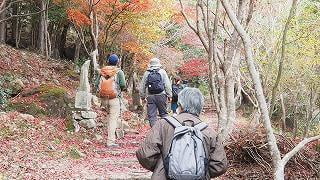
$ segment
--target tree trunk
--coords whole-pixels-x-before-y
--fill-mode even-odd
[[[314,107],[317,99],[318,98],[318,94],[313,91],[313,88],[311,88],[310,94],[309,105],[307,107],[306,112],[307,110],[306,124],[304,128],[303,137],[307,137],[309,133],[309,131],[313,118]]]
[[[270,117],[272,117],[273,112],[275,104],[276,95],[281,78],[283,69],[283,65],[285,57],[285,53],[287,34],[290,27],[291,22],[295,14],[296,9],[297,5],[297,0],[293,0],[289,15],[283,31],[282,41],[281,52],[281,56],[279,62],[278,74],[277,75],[276,81],[273,87],[272,91],[271,104],[270,113]]]
[[[13,18],[11,21],[11,37],[10,42],[12,46],[16,47],[16,41],[18,25],[18,18]],[[18,3],[14,3],[13,5],[12,3],[12,13],[13,15],[17,15],[18,13]]]
[[[48,29],[49,25],[48,14],[48,10],[49,2],[47,1],[45,1],[45,9],[46,9],[44,18],[45,18],[44,22],[45,28],[45,49],[46,59],[48,59],[51,55],[52,49],[50,37],[49,31]]]
[[[274,178],[277,180],[284,180],[284,170],[285,164],[284,164],[281,162],[279,162],[275,168],[275,173]]]
[[[80,57],[81,43],[80,38],[77,38],[75,46],[75,51],[74,62],[75,62],[79,61]]]
[[[278,164],[281,159],[280,152],[277,146],[275,136],[274,136],[269,115],[268,107],[266,101],[263,91],[259,74],[255,67],[253,59],[252,45],[251,40],[249,36],[245,31],[242,25],[241,25],[232,9],[230,4],[228,0],[221,0],[222,3],[224,7],[231,22],[239,34],[243,42],[245,50],[245,54],[248,67],[249,70],[251,75],[256,93],[257,99],[259,103],[259,108],[260,108],[263,120],[264,126],[267,132],[267,135],[268,143],[274,167],[277,167]]]
[[[138,81],[139,83],[138,78],[136,72],[133,73],[132,81],[133,79],[132,88],[132,97],[133,102],[132,102],[134,110],[142,110],[143,107],[142,106],[141,100],[139,94],[139,88]]]
[[[22,26],[21,22],[22,23],[20,18],[18,18],[17,21],[17,25],[15,31],[16,31],[15,36],[16,34],[15,40],[16,48],[17,48],[21,47],[18,45],[20,45],[21,35],[22,30]]]
[[[41,0],[40,4],[40,8],[42,12],[40,14],[39,31],[38,43],[38,47],[40,51],[41,54],[45,55],[46,47],[46,38],[45,40],[46,32],[45,26],[46,22],[45,24],[46,18],[45,11],[42,11],[46,8],[46,4],[45,0]]]
[[[296,138],[298,134],[298,125],[297,120],[296,116],[297,117],[299,113],[298,112],[298,108],[299,102],[298,104],[299,98],[298,100],[299,96],[299,93],[297,93],[294,99],[295,99],[294,104],[295,105],[294,110],[293,116],[294,126],[294,130],[293,134],[294,138]]]
[[[60,30],[61,34],[60,33],[59,37],[57,37],[59,40],[59,48],[58,46],[59,50],[59,54],[60,58],[64,58],[63,56],[65,49],[66,39],[67,41],[67,36],[70,25],[69,23],[66,23],[63,27],[62,33]]]
[[[5,43],[6,41],[6,21],[2,22],[0,24],[0,43]],[[0,20],[5,19],[6,15],[6,11],[5,11],[1,13],[0,16]],[[1,7],[0,11],[6,7],[6,1],[3,1],[1,5],[2,9]]]
[[[282,116],[281,120],[282,120],[280,124],[281,124],[281,128],[283,133],[285,133],[286,129],[286,108],[285,106],[283,94],[281,94],[280,97],[281,102]]]
[[[36,42],[38,42],[37,38],[38,40],[37,33],[38,35],[38,30],[39,28],[37,23],[32,23],[31,38],[32,38],[31,41],[31,45],[33,49],[37,49],[38,45],[38,43]]]
[[[94,71],[92,72],[95,72],[98,68],[99,66],[97,62],[98,62],[99,54],[98,42],[99,36],[99,27],[98,23],[99,23],[96,15],[94,11],[93,10],[90,14],[91,23],[90,30],[91,39],[93,44],[93,52],[91,54],[92,58],[92,62]],[[90,0],[90,4],[93,5],[93,0]],[[93,76],[94,77],[95,77],[94,73]]]

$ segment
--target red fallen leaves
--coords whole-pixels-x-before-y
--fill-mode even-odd
[[[58,80],[60,85],[59,86],[65,87],[69,89],[75,89],[77,82],[64,73],[58,72],[59,68],[65,69],[64,72],[69,70],[65,68],[69,65],[62,61],[58,63],[53,60],[47,60],[43,57],[33,53],[22,51],[17,50],[8,46],[0,45],[0,59],[1,57],[0,66],[0,75],[9,74],[15,75],[23,80],[26,86],[25,88],[28,89],[40,84],[55,84],[54,80]]]
[[[123,120],[128,121],[133,117],[133,113],[130,111],[125,111],[127,112],[123,112],[122,115]]]
[[[63,127],[64,119],[46,117],[42,119],[34,119],[34,121],[22,121],[28,125],[33,127],[24,131],[20,130],[15,133],[14,138],[9,137],[5,138],[0,137],[0,159],[5,160],[0,162],[0,172],[4,172],[5,177],[16,179],[18,174],[27,179],[33,179],[44,178],[43,175],[54,178],[86,177],[83,171],[89,174],[93,174],[103,178],[108,178],[113,172],[123,173],[127,173],[135,169],[142,168],[136,160],[134,151],[138,148],[138,143],[131,143],[141,141],[144,134],[131,134],[126,136],[122,139],[118,140],[120,147],[115,149],[106,148],[105,143],[95,140],[94,135],[96,133],[101,134],[105,140],[107,136],[105,127],[94,130],[81,131],[75,134],[67,133]],[[10,119],[0,122],[0,130],[4,123],[19,124],[20,122],[16,121],[16,117],[18,117],[20,113],[13,112],[7,114]],[[76,148],[81,152],[86,156],[78,160],[70,158],[69,153],[71,148]],[[83,142],[84,137],[88,139],[92,142],[88,144]],[[122,161],[127,160],[131,163],[117,164]],[[37,122],[40,121],[45,121],[45,124]],[[119,153],[109,153],[115,151]]]

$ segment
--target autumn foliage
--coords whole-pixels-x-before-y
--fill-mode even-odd
[[[99,1],[95,0],[92,7],[87,1],[83,0],[64,1],[60,0],[56,0],[55,3],[58,4],[64,4],[67,8],[67,12],[69,20],[70,20],[79,26],[85,26],[90,24],[90,16],[89,18],[90,11],[94,10],[97,14],[99,16],[99,20],[102,25],[106,25],[107,21],[114,20],[124,14],[128,13],[138,13],[146,10],[151,7],[149,0],[133,0],[129,1],[113,0],[101,0]]]
[[[183,64],[179,69],[182,74],[186,77],[190,78],[197,77],[204,77],[208,76],[209,71],[208,62],[204,59],[192,59]]]

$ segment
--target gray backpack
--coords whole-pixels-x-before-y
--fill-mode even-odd
[[[208,126],[202,122],[194,126],[186,126],[184,122],[181,124],[178,120],[173,117],[166,117],[165,120],[172,125],[175,129],[174,134],[168,154],[164,159],[164,165],[166,172],[167,178],[177,180],[192,180],[205,179],[208,165],[208,159],[206,155],[204,145],[202,131]]]

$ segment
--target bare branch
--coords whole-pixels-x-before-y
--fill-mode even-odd
[[[248,13],[245,26],[248,26],[250,21],[251,21],[254,10],[255,2],[257,1],[253,0],[250,0],[249,7],[249,13]]]
[[[281,161],[285,164],[296,154],[307,144],[313,141],[319,140],[320,139],[320,135],[319,135],[305,139],[302,141],[289,152],[283,157]]]
[[[204,28],[207,34],[208,37],[209,35],[209,19],[208,14],[204,13],[206,12],[204,8],[204,4],[202,0],[200,0],[199,5],[199,6],[201,10],[202,16],[202,20],[204,24]],[[207,8],[208,10],[208,7]]]
[[[238,20],[235,14],[232,9],[229,1],[227,0],[220,0],[222,3],[224,7],[230,20],[234,27],[238,32],[243,42],[244,47],[245,51],[245,55],[250,74],[253,81],[256,93],[257,98],[259,103],[259,107],[261,111],[262,116],[264,125],[267,132],[267,136],[270,152],[272,159],[273,165],[276,166],[281,159],[280,152],[277,146],[275,136],[274,136],[268,111],[268,108],[264,94],[261,82],[259,73],[256,69],[256,68],[254,64],[253,53],[252,43],[250,37]]]
[[[196,28],[192,25],[189,19],[186,15],[184,11],[184,9],[183,4],[181,0],[179,0],[181,8],[181,12],[189,27],[196,33],[197,33],[197,32]]]
[[[197,18],[196,22],[197,34],[199,38],[207,52],[209,52],[209,46],[204,37],[202,33],[201,34],[200,25],[200,17],[199,12],[201,8],[199,3],[197,3],[196,10],[196,18]]]
[[[189,19],[186,15],[184,11],[184,9],[183,4],[181,0],[179,0],[181,8],[181,12],[188,25],[198,36],[203,45],[207,52],[209,52],[209,46],[205,39],[200,31],[199,16],[199,9],[198,4],[197,2],[197,7],[196,11],[197,17],[196,27],[194,27],[191,23]]]
[[[282,77],[283,65],[285,57],[285,53],[287,36],[288,31],[290,27],[291,22],[294,17],[296,10],[297,4],[297,0],[293,0],[292,3],[288,17],[283,31],[281,46],[281,56],[279,61],[278,71],[275,83],[272,89],[271,104],[270,112],[269,113],[271,117],[274,109],[276,96],[276,95],[281,78]]]
[[[6,1],[7,0],[3,0],[3,2],[1,4],[0,10],[0,14],[1,14],[11,7],[12,5],[12,4],[20,2],[23,2],[23,0],[18,0],[10,2],[8,6],[5,7]]]
[[[98,5],[101,0],[98,0],[97,2],[92,5],[94,6]]]
[[[0,10],[1,10],[5,7],[6,1],[7,0],[3,0],[0,5]],[[1,14],[2,12],[3,11],[0,12]]]
[[[51,8],[54,6],[52,6],[50,7],[37,12],[32,13],[24,14],[13,15],[7,18],[0,20],[0,23],[7,21],[13,18],[22,17],[30,16],[39,14],[46,11]]]
[[[90,55],[90,54],[86,46],[84,36],[82,33],[82,32],[81,28],[80,31],[78,30],[76,26],[72,23],[74,25],[74,29],[75,29],[79,39],[81,42],[87,54]]]

